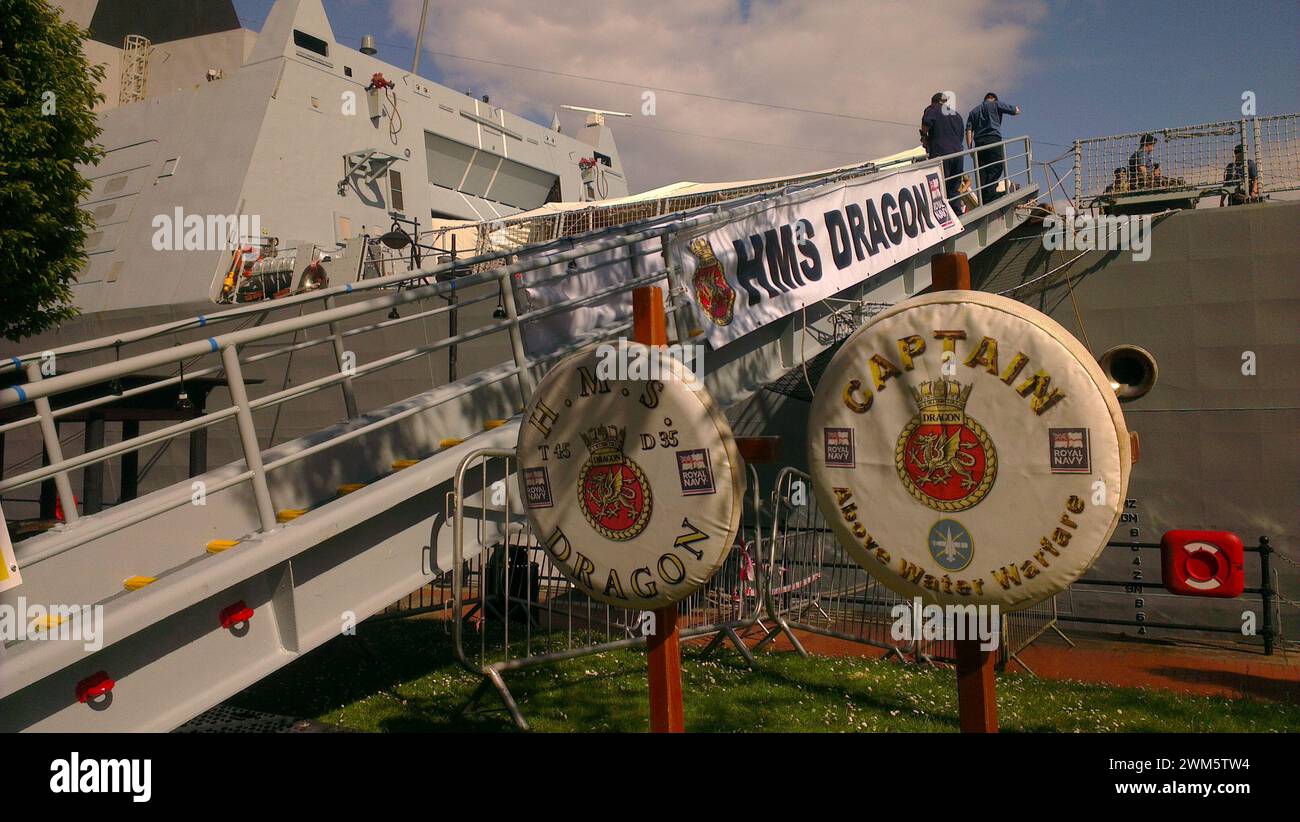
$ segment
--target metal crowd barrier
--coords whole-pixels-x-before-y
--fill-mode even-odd
[[[451,578],[450,621],[456,662],[483,679],[464,709],[470,712],[493,690],[499,695],[516,726],[524,731],[529,727],[504,678],[507,673],[617,649],[642,647],[652,629],[653,613],[615,607],[591,599],[571,584],[537,541],[514,492],[516,456],[513,449],[480,449],[466,456],[460,464],[447,506],[453,523]],[[699,590],[679,604],[679,623],[682,640],[712,638],[700,654],[707,655],[728,640],[751,667],[755,661],[739,633],[760,623],[762,582],[758,571],[761,534],[757,522],[757,474],[748,467],[751,486],[740,534],[719,571]]]
[[[905,642],[893,637],[893,627],[899,610],[910,620],[914,603],[887,588],[856,563],[837,542],[813,496],[810,476],[789,466],[778,474],[771,498],[773,518],[767,569],[769,584],[765,594],[765,617],[774,624],[753,650],[757,650],[784,633],[799,654],[807,656],[795,630],[884,649],[886,658],[895,655],[904,660],[956,662],[955,643],[949,639],[934,641],[918,637]],[[1027,671],[1033,672],[1017,654],[1052,629],[1060,635],[1056,596],[1028,608],[1001,616],[998,663],[1003,666],[1014,660]]]
[[[885,649],[887,657],[895,654],[904,659],[919,648],[916,642],[901,643],[891,637],[894,607],[902,605],[910,615],[911,603],[885,587],[852,559],[836,540],[816,502],[808,474],[788,466],[778,473],[771,496],[772,528],[767,564],[766,613],[774,624],[755,647],[755,651],[783,633],[801,656],[808,656],[794,630]]]

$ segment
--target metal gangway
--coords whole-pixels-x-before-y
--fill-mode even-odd
[[[38,432],[45,464],[0,480],[0,495],[53,482],[67,521],[15,545],[23,585],[0,594],[0,606],[42,605],[48,610],[26,636],[0,643],[0,730],[161,731],[173,729],[450,570],[454,545],[447,498],[463,458],[479,450],[513,448],[522,411],[537,380],[554,361],[583,346],[629,333],[632,289],[662,284],[678,340],[690,336],[681,310],[688,296],[666,257],[671,240],[809,198],[848,178],[890,174],[898,169],[860,167],[705,206],[261,303],[251,304],[9,359],[0,371],[20,381],[0,391],[0,408],[27,412],[0,430]],[[1029,138],[1007,139],[1005,195],[967,210],[962,233],[825,301],[705,353],[705,384],[724,409],[826,349],[843,306],[858,301],[895,302],[929,287],[929,255],[954,250],[974,256],[1020,225],[1037,195]],[[107,463],[200,431],[222,427],[236,431],[241,458],[90,515],[79,515],[74,485]],[[62,418],[202,377],[227,392],[230,402],[132,438],[65,456],[55,424]],[[518,285],[544,271],[568,272],[620,249],[629,255],[631,277],[542,306],[520,306]],[[444,356],[454,348],[475,353],[481,366],[396,402],[369,402],[367,389],[397,366]],[[525,345],[527,326],[612,300],[626,303],[625,319],[603,324],[540,353]],[[257,417],[301,401],[338,407],[339,422],[263,449]],[[270,386],[247,380],[248,372],[318,346],[332,350],[335,368],[320,376]],[[405,350],[384,349],[386,335],[402,324],[448,318],[454,312],[459,321],[452,331]],[[351,358],[363,339],[383,354],[362,363]],[[664,262],[657,268],[639,266],[657,254]]]

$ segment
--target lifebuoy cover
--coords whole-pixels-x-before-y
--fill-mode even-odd
[[[703,386],[669,350],[627,343],[589,347],[559,362],[541,382],[527,407],[518,442],[519,480],[522,499],[537,539],[569,580],[593,599],[626,608],[649,610],[676,603],[705,583],[721,565],[737,534],[746,485],[744,470],[726,419]]]
[[[809,462],[817,499],[834,532],[853,558],[893,591],[937,604],[996,604],[1008,610],[1023,609],[1065,588],[1094,562],[1118,523],[1130,471],[1130,442],[1118,401],[1100,368],[1084,347],[1053,319],[1017,301],[977,291],[945,291],[914,298],[882,312],[848,338],[829,364],[814,397],[809,430]]]

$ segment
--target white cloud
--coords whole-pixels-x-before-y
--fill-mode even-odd
[[[632,0],[525,2],[519,0],[434,1],[425,40],[426,49],[585,76],[916,124],[934,91],[951,88],[967,106],[991,89],[1003,91],[1027,70],[1023,55],[1046,6],[1039,0],[896,0],[829,2],[822,0]],[[657,116],[640,116],[643,86],[619,86],[425,54],[456,89],[470,88],[515,112],[545,121],[563,103],[634,112],[634,120],[610,120],[634,191],[677,180],[712,181],[772,176],[844,164],[917,146],[917,128],[813,115],[657,92]],[[414,38],[422,0],[390,0],[391,28]],[[582,122],[576,115],[561,115],[567,132],[574,133]],[[835,150],[814,151],[762,146],[756,142]],[[685,136],[656,129],[703,134],[745,142]]]

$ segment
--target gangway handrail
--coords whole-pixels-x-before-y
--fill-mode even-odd
[[[251,343],[408,303],[447,295],[459,289],[496,281],[508,285],[507,280],[515,275],[671,234],[708,230],[714,226],[740,219],[768,208],[800,202],[796,194],[815,196],[819,192],[801,189],[781,197],[740,206],[723,212],[713,205],[704,213],[630,233],[621,233],[613,240],[603,239],[576,244],[567,250],[533,255],[513,264],[374,298],[370,301],[342,306],[312,314],[236,331],[173,347],[42,379],[37,383],[0,389],[0,409],[53,394],[97,384],[171,362],[176,362],[216,352],[228,346]],[[391,282],[434,278],[438,274],[469,265],[468,261],[444,263],[393,277]],[[508,324],[527,321],[554,312],[541,310],[512,317]],[[1022,141],[1028,146],[1028,137],[1019,137],[990,145],[999,146]],[[968,155],[991,146],[982,146],[946,156]],[[562,308],[580,298],[546,307],[550,309]],[[37,356],[21,358],[24,364],[40,360]],[[323,292],[313,292],[303,297],[314,299]],[[927,163],[939,163],[944,158],[935,158]],[[378,277],[365,283],[379,283]],[[834,182],[817,184],[817,188]]]
[[[247,304],[170,322],[0,360],[0,374],[18,369],[50,352],[56,357],[120,350],[120,346],[220,323],[233,321],[257,314],[288,309],[317,301],[326,302],[334,298],[371,290],[393,287],[491,263],[506,258],[539,252],[557,246],[574,246],[575,237],[561,237],[529,246],[455,259],[429,267],[365,279],[356,283],[346,283],[274,300]],[[1024,143],[1026,154],[1007,157],[1008,161],[1020,156],[1031,157],[1029,137],[1021,136],[936,158],[918,158],[882,164],[865,163],[841,169],[830,175],[815,178],[797,177],[795,183],[724,202],[702,205],[686,211],[647,218],[622,225],[610,226],[588,233],[582,242],[603,238],[606,234],[640,230],[647,226],[666,225],[665,221],[686,221],[703,214],[717,214],[721,208],[733,208],[759,203],[771,204],[785,196],[816,189],[874,171],[885,177],[906,167],[936,163],[958,156],[975,155],[977,151],[1017,143]],[[487,220],[482,224],[499,224],[505,220]]]
[[[312,302],[374,289],[403,285],[409,282],[480,266],[524,253],[525,248],[494,251],[441,263],[431,268],[401,272],[287,296],[276,300],[251,303],[120,334],[111,335],[48,350],[57,357],[114,349],[119,346],[196,328],[204,328],[213,323],[232,321],[254,314],[278,311]],[[866,163],[840,170],[830,176],[815,178],[799,177],[794,184],[748,195],[725,203],[706,204],[687,210],[598,229],[585,235],[590,239],[707,211],[714,214],[720,206],[740,205],[811,187],[820,187],[847,177],[860,175],[874,164]],[[0,373],[16,369],[48,353],[43,352],[12,357],[0,362]],[[551,247],[573,244],[573,237],[559,237],[530,246],[532,253]],[[508,218],[451,227],[455,230],[468,230],[480,225],[492,225],[508,222]]]
[[[530,357],[524,350],[521,324],[559,314],[651,283],[669,279],[670,313],[682,307],[673,269],[664,269],[521,313],[516,306],[512,281],[525,273],[653,239],[687,236],[782,205],[798,203],[819,195],[825,186],[840,183],[838,176],[817,185],[805,185],[773,197],[769,191],[747,203],[716,204],[684,218],[654,222],[637,231],[625,231],[582,241],[546,242],[546,253],[518,253],[519,261],[439,282],[435,274],[467,265],[464,261],[443,263],[399,276],[400,281],[434,277],[435,282],[256,326],[231,330],[211,337],[45,378],[35,361],[24,363],[29,382],[0,389],[0,409],[31,402],[37,413],[21,422],[40,424],[49,465],[0,482],[0,491],[8,491],[53,477],[68,520],[54,546],[34,545],[21,559],[26,565],[88,541],[88,537],[71,538],[80,530],[68,472],[94,464],[235,417],[246,469],[221,480],[221,488],[250,481],[262,531],[274,529],[276,520],[266,473],[338,443],[339,439],[322,442],[264,465],[251,413],[340,384],[347,398],[352,379],[438,350],[503,331],[510,336],[512,362],[491,381],[515,378],[521,404],[530,398],[532,369],[558,355],[556,351]],[[244,346],[314,328],[327,329],[326,339],[340,340],[339,322],[483,284],[498,284],[506,312],[506,319],[345,370],[335,373],[252,400],[246,396],[241,365],[305,346],[296,343],[276,351],[242,357]],[[232,405],[159,430],[64,459],[57,439],[49,436],[53,421],[68,409],[52,410],[48,400],[56,395],[105,383],[160,366],[200,359],[218,353],[222,362],[204,373],[224,371]],[[347,440],[392,423],[401,417],[386,417],[343,435]],[[602,339],[618,332],[625,324],[592,333],[589,339]],[[1003,140],[1002,144],[1022,143],[1028,169],[1029,138]],[[467,391],[481,387],[481,380],[458,381]],[[150,517],[181,504],[171,501],[153,511]],[[425,314],[432,315],[451,309],[448,305]],[[988,146],[962,152],[972,155]],[[115,527],[123,527],[118,517],[113,517]],[[142,387],[156,390],[160,382]],[[251,313],[268,310],[261,304]]]

